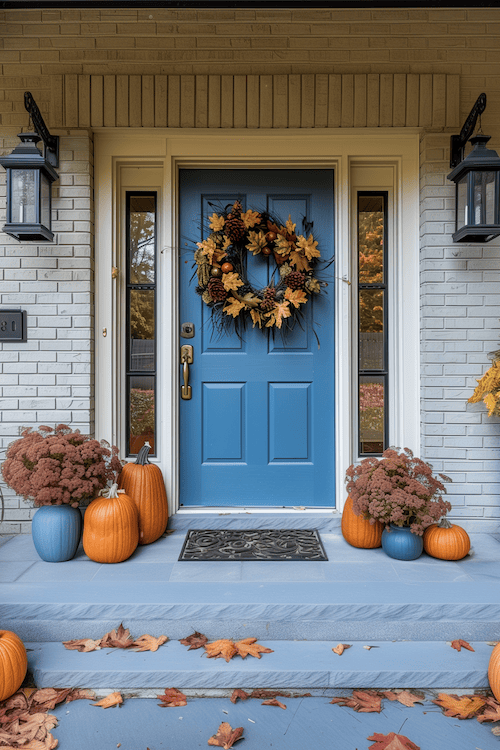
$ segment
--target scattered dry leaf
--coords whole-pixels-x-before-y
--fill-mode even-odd
[[[101,707],[105,709],[106,708],[122,704],[123,702],[123,698],[119,692],[113,692],[98,702],[91,705]]]
[[[368,645],[364,645],[363,648],[366,650],[370,650],[374,648],[379,648],[379,646]]]
[[[111,631],[105,634],[100,643],[101,648],[107,648],[111,647],[116,648],[130,648],[135,644],[129,630],[124,628],[122,623],[118,628]]]
[[[486,697],[484,710],[479,714],[475,716],[480,723],[485,722],[496,721],[500,721],[500,703],[491,697]]]
[[[460,639],[456,639],[451,642],[451,647],[455,649],[459,652],[460,652],[462,647],[470,651],[474,651],[474,650],[467,641]]]
[[[393,732],[388,733],[390,734],[385,735],[377,733],[367,738],[369,740],[375,740],[374,744],[369,746],[369,750],[420,750],[420,748],[407,737]]]
[[[237,740],[242,739],[243,727],[238,727],[233,730],[228,722],[222,722],[219,727],[216,735],[213,735],[208,741],[208,745],[223,747],[225,750],[229,750]]]
[[[463,696],[452,695],[440,693],[438,699],[431,701],[443,708],[445,716],[452,716],[461,719],[466,719],[473,718],[486,703],[486,699],[479,695]]]
[[[157,705],[163,707],[178,707],[187,705],[187,698],[182,692],[175,688],[166,688],[163,695],[157,695],[157,698],[163,702]]]
[[[243,639],[235,643],[235,647],[239,655],[244,659],[248,654],[259,659],[261,658],[260,653],[273,653],[273,650],[258,644],[256,638],[246,638],[248,639]]]
[[[189,646],[189,650],[193,650],[198,649],[204,646],[208,641],[207,637],[196,630],[193,634],[186,638],[180,640],[181,645]]]
[[[500,727],[495,727],[491,729],[491,731],[494,735],[499,736],[500,734]]]
[[[410,707],[413,707],[414,703],[418,702],[421,703],[425,700],[424,696],[416,694],[406,690],[403,690],[398,692],[384,691],[383,695],[391,701],[397,701],[403,705]]]
[[[341,697],[333,698],[330,703],[349,707],[358,712],[375,712],[380,713],[381,709],[382,695],[374,691],[364,691],[354,690],[351,697]]]
[[[214,642],[205,644],[205,650],[208,658],[224,658],[228,662],[238,652],[232,640],[225,639],[221,639]]]
[[[290,693],[283,692],[270,690],[266,689],[254,689],[250,695],[250,698],[255,699],[270,699],[278,697],[276,696],[285,697],[290,697]]]
[[[63,644],[67,650],[76,650],[80,652],[89,652],[97,650],[101,648],[100,644],[102,639],[97,640],[89,639],[75,639],[63,642]]]
[[[287,709],[287,706],[279,701],[275,698],[263,701],[261,705],[277,706],[283,709]]]
[[[71,691],[66,699],[66,703],[76,700],[84,699],[89,700],[95,700],[96,697],[94,692],[92,690],[82,689],[78,689],[76,688],[71,690]]]
[[[345,650],[351,648],[351,644],[343,644],[339,643],[336,647],[332,648],[332,651],[337,654],[341,656],[344,651]]]
[[[136,651],[157,651],[160,646],[164,644],[168,640],[168,636],[162,635],[157,638],[147,634],[144,634],[134,641],[133,645]]]
[[[238,699],[245,700],[249,698],[249,694],[248,694],[244,691],[240,689],[235,689],[232,694],[230,698],[230,701],[234,704],[236,703]]]

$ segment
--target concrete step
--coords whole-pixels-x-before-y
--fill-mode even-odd
[[[315,529],[324,534],[340,532],[341,520],[341,514],[336,511],[311,513],[306,511],[299,511],[283,513],[263,513],[256,512],[246,513],[242,510],[239,512],[223,511],[216,513],[208,513],[180,512],[170,518],[168,528],[184,533],[191,529]]]
[[[331,651],[338,641],[265,641],[261,644],[273,649],[273,653],[262,655],[261,659],[235,657],[227,664],[224,659],[207,659],[203,649],[190,651],[177,641],[169,641],[156,652],[135,652],[119,649],[108,649],[87,653],[66,650],[60,642],[27,643],[29,666],[39,687],[86,687],[115,690],[175,687],[182,689],[195,689],[201,694],[212,689],[257,688],[308,689],[351,688],[475,689],[488,687],[487,669],[492,647],[483,642],[472,642],[474,652],[463,650],[458,652],[445,642],[356,642],[340,656]],[[363,645],[374,646],[369,651]]]
[[[373,640],[377,641],[410,640],[423,641],[463,639],[485,641],[498,639],[500,616],[500,581],[430,582],[324,582],[310,581],[273,583],[240,581],[222,582],[125,581],[121,579],[99,583],[95,581],[47,583],[3,584],[0,618],[3,628],[13,630],[25,641],[48,641],[87,637],[96,638],[123,622],[134,634],[168,635],[172,639],[182,639],[194,630],[204,632],[209,639],[254,637],[275,640]]]

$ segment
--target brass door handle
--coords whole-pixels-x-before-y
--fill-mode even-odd
[[[183,366],[183,384],[181,387],[181,398],[184,400],[190,400],[192,397],[192,388],[189,384],[189,365],[193,363],[193,346],[189,345],[182,345],[180,353],[180,359]]]

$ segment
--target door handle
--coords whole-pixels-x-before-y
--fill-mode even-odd
[[[189,345],[182,345],[180,352],[180,359],[183,366],[183,384],[181,387],[181,398],[184,400],[190,400],[192,397],[192,388],[189,384],[189,365],[193,363],[193,346]]]

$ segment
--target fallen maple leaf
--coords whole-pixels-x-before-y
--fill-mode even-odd
[[[473,652],[474,652],[474,650],[467,641],[460,639],[456,639],[451,642],[451,647],[455,649],[459,652],[460,652],[462,647]]]
[[[187,698],[182,692],[175,688],[166,688],[163,695],[157,695],[157,698],[163,702],[157,705],[161,707],[178,707],[187,705]]]
[[[30,704],[36,704],[36,712],[43,711],[53,710],[57,704],[63,702],[68,696],[72,688],[64,689],[43,688],[35,691],[31,696]]]
[[[89,639],[74,639],[62,643],[66,649],[71,650],[76,650],[80,652],[89,652],[101,649],[101,639],[97,640]]]
[[[92,690],[84,689],[78,689],[76,688],[71,690],[71,691],[66,699],[66,703],[73,701],[82,699],[91,700],[95,700],[96,697],[94,692]]]
[[[205,650],[208,658],[224,658],[228,662],[238,652],[232,640],[225,639],[221,639],[214,642],[205,644]]]
[[[223,747],[225,750],[229,750],[237,740],[241,739],[243,732],[243,727],[238,727],[233,730],[228,722],[222,722],[219,727],[216,735],[213,735],[208,741],[208,745]]]
[[[399,692],[385,691],[383,693],[385,697],[391,701],[397,701],[403,705],[409,707],[413,707],[414,703],[418,702],[421,703],[424,701],[424,696],[418,695],[405,690]]]
[[[431,701],[444,709],[444,715],[456,717],[459,719],[466,719],[473,718],[484,705],[486,703],[486,699],[479,695],[463,696],[452,695],[440,693],[438,699]]]
[[[333,698],[330,703],[335,704],[337,703],[342,706],[346,706],[352,708],[358,712],[381,712],[381,704],[383,696],[374,691],[364,691],[354,690],[351,697],[343,697]]]
[[[243,658],[250,655],[259,659],[261,658],[260,653],[273,653],[273,650],[258,644],[256,638],[247,638],[239,641],[234,644],[238,654]]]
[[[339,643],[336,647],[332,648],[332,651],[337,654],[341,656],[344,651],[345,650],[351,648],[351,644],[343,644]]]
[[[234,704],[236,703],[238,699],[245,700],[249,698],[249,694],[248,694],[244,691],[240,689],[235,689],[232,694],[230,698],[230,701]]]
[[[105,708],[111,707],[117,705],[123,704],[123,698],[119,692],[113,692],[98,702],[91,705],[95,706]]]
[[[181,645],[189,646],[189,650],[195,650],[200,648],[204,646],[208,641],[207,637],[196,630],[193,634],[186,638],[180,640]]]
[[[287,706],[279,701],[275,698],[263,701],[261,705],[277,706],[283,709],[287,709]]]
[[[122,623],[118,628],[111,631],[105,634],[100,643],[101,648],[107,648],[111,647],[116,648],[130,648],[134,642],[129,630],[124,628]]]
[[[407,737],[393,732],[388,733],[390,734],[385,735],[377,733],[367,738],[369,740],[375,740],[374,744],[369,746],[369,750],[420,750],[420,748]]]
[[[169,639],[167,636],[163,635],[157,638],[147,634],[144,634],[134,641],[133,645],[136,651],[150,651],[154,652]]]
[[[493,698],[489,697],[486,697],[484,711],[480,714],[476,715],[476,719],[480,722],[500,721],[500,703]]]

